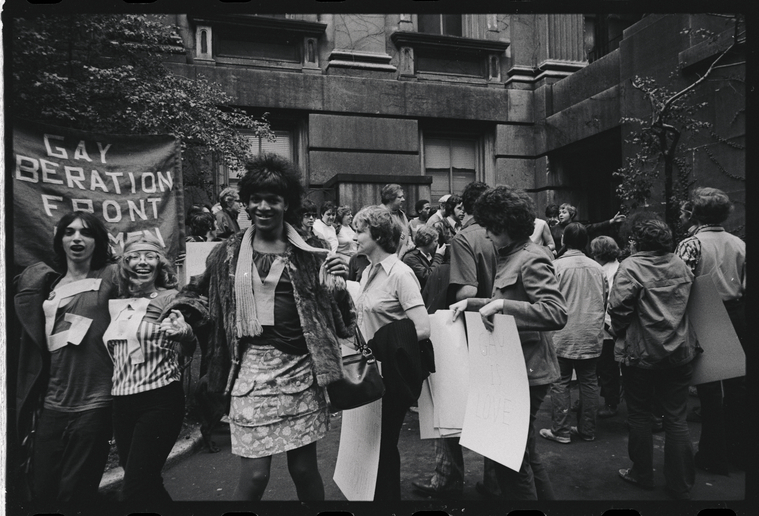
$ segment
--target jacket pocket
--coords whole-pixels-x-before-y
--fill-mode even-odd
[[[513,270],[509,270],[501,271],[497,276],[494,281],[494,288],[501,290],[507,290],[515,287],[520,279],[520,271],[515,268]]]
[[[231,396],[236,397],[242,397],[246,396],[252,392],[256,385],[254,379],[248,380],[243,380],[239,375],[234,384],[231,392]]]

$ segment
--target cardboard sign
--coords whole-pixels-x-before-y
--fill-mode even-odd
[[[186,257],[184,265],[186,283],[190,283],[190,278],[203,273],[206,267],[206,260],[211,251],[218,245],[222,244],[222,242],[186,242]]]
[[[524,356],[513,316],[499,314],[494,316],[494,330],[490,333],[485,327],[478,312],[465,312],[469,349],[469,390],[460,444],[515,471],[519,470],[524,456],[529,426],[530,394]]]
[[[380,447],[382,399],[355,409],[343,411],[339,447],[333,479],[346,498],[350,501],[372,501],[374,497],[378,468]]]
[[[746,375],[746,356],[727,312],[711,277],[707,275],[696,278],[692,286],[687,309],[690,322],[696,333],[700,345],[704,351],[693,361],[694,369],[691,384],[695,385],[742,376]]]
[[[445,429],[461,429],[463,424],[469,385],[469,363],[466,331],[463,317],[458,317],[456,321],[452,321],[453,312],[449,310],[439,310],[430,316],[431,338],[434,347],[436,372],[430,375],[429,380],[435,411],[438,415],[439,427]]]

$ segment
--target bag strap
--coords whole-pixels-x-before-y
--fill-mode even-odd
[[[356,348],[363,356],[368,358],[373,355],[371,348],[367,344],[364,338],[362,333],[357,326],[355,330],[356,340]]]

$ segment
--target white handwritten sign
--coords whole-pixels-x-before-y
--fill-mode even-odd
[[[460,444],[515,471],[520,469],[526,445],[529,425],[529,386],[524,357],[514,318],[506,315],[494,315],[494,329],[491,333],[485,328],[478,312],[465,312],[469,349],[469,391]]]
[[[346,498],[350,501],[372,501],[374,497],[378,468],[381,431],[381,407],[382,399],[355,409],[343,411],[342,417],[340,441],[333,479]]]

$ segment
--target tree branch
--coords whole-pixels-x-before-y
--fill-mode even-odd
[[[698,80],[674,95],[666,101],[657,118],[657,122],[661,121],[675,100],[681,97],[704,81],[710,74],[713,70],[715,66],[728,52],[734,48],[736,42],[733,42],[730,46],[721,53],[712,63],[704,75],[699,78]]]

